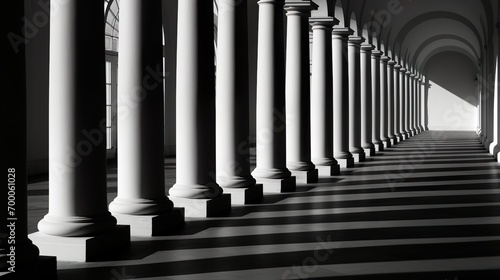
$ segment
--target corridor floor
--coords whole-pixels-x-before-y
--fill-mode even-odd
[[[223,216],[205,219],[188,219],[184,227],[167,236],[142,238],[133,237],[131,247],[114,257],[88,263],[58,262],[58,276],[60,280],[101,279],[164,279],[168,280],[195,279],[385,279],[409,280],[416,279],[462,280],[467,279],[500,279],[500,166],[481,145],[474,132],[456,132],[428,131],[407,140],[350,169],[343,169],[341,176],[320,179],[317,184],[299,185],[296,192],[283,194],[267,194],[262,201],[250,205],[233,207],[231,212]],[[36,224],[47,211],[47,180],[31,181],[29,188],[29,232],[36,231]],[[167,188],[175,182],[175,159],[167,159],[165,165]],[[116,196],[116,168],[110,167],[108,176],[109,202]]]

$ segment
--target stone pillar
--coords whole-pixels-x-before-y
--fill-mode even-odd
[[[216,97],[216,170],[217,183],[223,188],[223,192],[231,194],[231,204],[245,204],[263,198],[263,188],[261,184],[257,184],[251,174],[249,146],[249,109],[248,46],[247,5],[239,5],[239,0],[225,0],[219,2],[218,31],[217,54]]]
[[[333,129],[333,83],[332,60],[332,28],[338,21],[333,18],[311,18],[310,22],[313,31],[312,62],[311,91],[311,154],[312,160],[318,170],[320,176],[324,176],[328,177],[340,174],[340,166],[333,156],[334,138]]]
[[[333,64],[332,68],[333,76],[333,83],[334,137],[334,156],[342,167],[354,167],[354,158],[349,149],[349,131],[349,110],[350,106],[349,97],[349,80],[348,57],[345,55],[348,51],[348,46],[347,44],[349,36],[354,32],[349,28],[333,28],[332,35],[332,56]]]
[[[384,148],[387,148],[391,146],[390,135],[390,106],[389,91],[390,85],[388,75],[389,71],[388,64],[390,58],[386,56],[382,56],[380,59],[380,114],[380,135],[382,143]]]
[[[361,114],[361,144],[367,157],[375,155],[375,147],[372,141],[372,117],[373,119],[372,110],[372,68],[371,57],[374,46],[370,44],[362,44],[360,54],[360,78],[359,82],[360,86]]]
[[[49,88],[49,212],[38,224],[39,232],[30,235],[34,243],[39,247],[42,254],[57,256],[58,260],[73,261],[90,261],[109,252],[117,251],[128,246],[130,241],[130,226],[116,226],[116,220],[108,210],[107,196],[106,154],[105,127],[106,123],[105,100],[105,81],[104,32],[102,4],[92,1],[68,1],[63,5],[59,5],[57,13],[51,14]]]
[[[24,1],[9,1],[4,3],[4,11],[0,30],[2,46],[2,51],[0,55],[0,67],[1,71],[0,80],[2,87],[2,100],[0,112],[0,127],[4,133],[0,140],[0,144],[3,148],[1,162],[3,186],[0,195],[2,208],[1,217],[0,274],[1,279],[57,279],[56,257],[39,256],[39,250],[28,237],[28,231],[27,164],[26,160],[27,152],[27,117],[26,64],[26,44],[11,44],[12,34],[23,34],[25,24],[20,19],[25,16]]]
[[[223,194],[222,188],[217,184],[214,174],[216,166],[215,149],[215,91],[213,13],[213,2],[203,0],[182,0],[178,4],[177,77],[176,109],[177,113],[176,124],[177,149],[176,154],[176,182],[169,191],[170,199],[177,205],[185,208],[187,217],[206,217],[231,209],[230,194]]]
[[[394,67],[396,63],[392,60],[387,61],[387,83],[388,91],[387,95],[388,117],[388,134],[390,141],[390,145],[392,146],[397,144],[397,138],[395,128],[396,94],[397,89],[395,85],[395,71]]]
[[[417,106],[417,124],[419,132],[420,133],[424,132],[424,128],[422,124],[422,78],[423,77],[419,76],[418,83]]]
[[[130,224],[132,235],[144,235],[148,236],[157,235],[169,229],[183,224],[184,220],[183,209],[173,209],[173,203],[165,196],[164,155],[164,134],[163,79],[151,77],[151,69],[163,69],[162,24],[161,1],[152,1],[130,0],[120,4],[120,29],[122,33],[120,37],[121,46],[118,64],[118,104],[134,104],[126,109],[118,111],[118,148],[118,195],[108,207],[120,224]]]
[[[371,64],[372,72],[371,70],[372,78],[371,77],[372,85],[372,137],[371,141],[375,146],[375,151],[383,151],[384,145],[381,139],[381,122],[382,117],[381,110],[381,75],[380,71],[381,69],[380,60],[383,52],[377,50],[373,50],[371,54]],[[383,69],[386,69],[385,65]]]
[[[407,85],[406,75],[407,69],[405,68],[401,68],[400,70],[399,68],[400,74],[400,88],[399,92],[400,100],[399,106],[400,110],[400,133],[402,136],[401,140],[405,140],[409,138],[409,137],[406,130],[407,124],[406,120],[407,118],[406,98],[407,90],[406,83]]]
[[[365,151],[362,147],[361,140],[361,133],[362,129],[361,114],[360,72],[360,46],[364,41],[363,37],[350,36],[348,42],[348,49],[349,93],[349,135],[350,151],[354,157],[355,162],[360,162],[365,161]]]
[[[318,6],[310,1],[295,2],[287,2],[284,7],[286,11],[287,21],[286,70],[286,118],[287,122],[286,135],[287,148],[286,146],[287,167],[296,178],[297,182],[305,184],[310,183],[314,183],[318,181],[318,171],[315,166],[311,161],[311,121],[310,68],[309,18],[312,10]]]
[[[411,114],[412,116],[411,109],[411,77],[410,79],[411,72],[407,69],[408,70],[404,73],[405,85],[405,126],[404,126],[407,137],[408,138],[412,137],[411,128],[410,123],[411,125]]]
[[[256,147],[257,157],[256,167],[252,173],[258,182],[263,184],[265,192],[277,192],[294,191],[296,186],[296,179],[286,167],[286,132],[285,109],[285,72],[283,12],[284,0],[259,0],[259,7],[257,79],[257,94]]]
[[[415,122],[416,124],[416,86],[415,88],[416,82],[416,75],[412,72],[409,77],[410,84],[408,85],[410,86],[409,93],[409,111],[410,115],[409,122],[409,129],[412,136],[414,136],[417,134],[416,127]]]
[[[404,137],[403,136],[401,132],[401,126],[402,122],[401,119],[402,115],[401,98],[401,89],[402,91],[401,82],[401,76],[400,74],[402,66],[398,64],[394,64],[394,106],[395,110],[394,117],[394,129],[395,129],[394,133],[397,139],[395,143],[392,144],[395,144],[402,141]]]
[[[496,159],[500,148],[499,144],[500,130],[499,110],[500,104],[499,88],[498,82],[499,84],[499,66],[500,60],[497,55],[497,57],[495,60],[494,84],[493,93],[493,100],[492,98],[493,103],[492,110],[493,112],[492,117],[493,129],[491,135],[492,135],[491,139],[492,141],[488,148],[491,155],[493,155]]]
[[[429,88],[431,87],[427,78],[424,78],[424,91],[423,95],[424,99],[423,103],[424,119],[424,130],[429,130],[428,125],[428,100]]]

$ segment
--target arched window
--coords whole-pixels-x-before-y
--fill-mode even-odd
[[[114,51],[118,51],[119,26],[119,0],[105,0],[104,4],[105,22],[105,46],[106,50]]]
[[[106,64],[106,143],[108,158],[116,158],[117,122],[117,78],[118,60],[119,26],[119,0],[104,0],[105,26],[105,36]]]

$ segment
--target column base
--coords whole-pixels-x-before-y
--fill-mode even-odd
[[[211,217],[221,213],[226,212],[231,210],[231,194],[223,194],[217,197],[209,199],[198,199],[184,198],[169,196],[169,198],[176,206],[185,208],[185,217]]]
[[[366,158],[365,152],[361,152],[363,153],[352,153],[354,160],[354,162],[363,162],[367,159]]]
[[[375,148],[375,152],[380,152],[384,150],[384,143],[382,142],[380,143],[378,143],[374,144]]]
[[[398,141],[398,139],[395,135],[395,137],[390,139],[391,146],[393,146],[397,145]]]
[[[85,262],[98,260],[108,253],[114,253],[129,247],[130,243],[130,226],[126,225],[117,225],[114,230],[96,236],[88,237],[63,237],[47,235],[40,232],[37,232],[29,235],[29,237],[32,241],[39,249],[41,254],[45,255],[56,256],[58,261],[68,261]]]
[[[330,166],[320,166],[316,165],[316,169],[318,170],[318,176],[321,177],[328,177],[340,175],[340,165],[338,164]]]
[[[365,157],[370,157],[375,156],[376,152],[375,153],[376,149],[375,147],[372,148],[364,148],[365,153]]]
[[[389,140],[385,140],[384,139],[383,144],[384,149],[390,148],[392,146],[391,139],[387,139]]]
[[[131,215],[112,213],[112,214],[117,220],[118,224],[126,225],[130,225],[131,231],[131,235],[136,236],[156,236],[161,235],[166,233],[170,230],[177,228],[183,225],[185,221],[184,216],[184,209],[175,207],[170,212],[163,213],[156,215]]]
[[[277,193],[292,192],[296,190],[296,177],[292,176],[287,178],[281,179],[256,178],[255,178],[259,184],[262,184],[264,193]]]
[[[223,192],[231,195],[231,203],[234,205],[244,205],[249,203],[252,202],[261,200],[263,197],[263,185],[261,184],[257,184],[253,186],[248,188],[223,188]]]
[[[408,140],[410,137],[409,133],[404,133],[406,134],[402,134],[403,140]]]
[[[355,162],[354,158],[351,158],[347,159],[336,159],[338,163],[341,168],[351,168],[355,166]]]
[[[318,169],[312,169],[314,170],[304,171],[295,171],[291,170],[292,176],[295,176],[296,178],[296,183],[306,184],[313,183],[317,183],[318,181]]]

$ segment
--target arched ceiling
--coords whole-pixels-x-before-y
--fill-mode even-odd
[[[357,34],[363,35],[368,41],[375,45],[387,55],[404,65],[420,72],[431,57],[441,52],[451,51],[465,54],[478,68],[484,58],[484,47],[493,44],[493,37],[498,20],[499,4],[497,0],[313,0],[320,8],[312,15],[334,16],[341,20],[343,25],[350,27]]]

